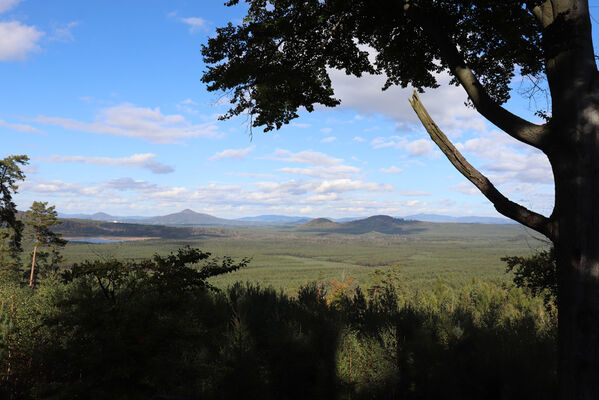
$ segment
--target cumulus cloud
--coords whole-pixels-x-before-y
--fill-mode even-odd
[[[509,136],[496,132],[492,132],[482,137],[455,144],[457,148],[470,158],[482,160],[480,169],[493,175],[493,181],[500,184],[508,182],[516,183],[521,182],[551,185],[553,181],[553,176],[549,162],[546,156],[540,151],[524,145]]]
[[[397,122],[400,128],[411,126],[420,128],[420,122],[408,101],[414,89],[410,87],[404,88],[394,86],[385,91],[381,90],[386,80],[385,75],[376,75],[364,74],[359,78],[347,75],[343,71],[335,70],[329,70],[335,94],[342,102],[342,106],[351,108],[365,115],[382,114]],[[450,137],[459,137],[464,130],[471,129],[482,131],[486,129],[485,121],[476,111],[463,105],[467,98],[463,89],[449,84],[450,77],[446,72],[437,76],[440,87],[436,89],[428,89],[420,96],[427,109],[440,128]]]
[[[135,180],[129,177],[123,177],[110,180],[102,185],[103,188],[107,188],[114,189],[121,191],[133,190],[145,192],[153,190],[157,188],[157,185],[141,180]]]
[[[341,159],[335,158],[323,153],[311,151],[311,150],[294,153],[290,151],[282,149],[277,149],[274,155],[274,159],[282,161],[289,162],[308,164],[324,166],[328,166],[340,163],[343,161]]]
[[[430,154],[433,148],[433,146],[430,140],[423,139],[419,139],[412,142],[410,142],[405,145],[405,149],[413,156],[424,156]]]
[[[337,138],[335,136],[332,136],[324,138],[319,142],[324,143],[330,143],[336,140]]]
[[[20,61],[24,60],[32,53],[40,50],[38,42],[44,34],[35,27],[24,25],[17,21],[0,22],[0,61]]]
[[[0,120],[0,127],[4,127],[12,130],[29,133],[37,133],[44,134],[44,132],[36,128],[29,125],[23,124],[21,124],[9,123],[3,120]]]
[[[429,155],[433,149],[433,145],[429,139],[418,139],[411,142],[407,137],[393,136],[390,137],[377,137],[371,141],[371,145],[374,149],[391,148],[402,149],[408,152],[409,155],[415,157]]]
[[[381,168],[380,171],[384,173],[391,174],[398,174],[403,172],[403,170],[402,169],[395,166],[392,166],[388,168]]]
[[[202,18],[198,17],[190,17],[186,18],[180,18],[180,21],[189,26],[189,32],[193,34],[196,33],[207,30],[208,28],[208,21]]]
[[[0,14],[10,10],[18,5],[22,0],[0,0]]]
[[[64,156],[54,155],[48,158],[48,161],[60,163],[81,163],[98,165],[115,166],[146,169],[156,174],[174,173],[174,168],[170,166],[163,164],[153,160],[157,155],[150,153],[145,154],[135,154],[131,156],[122,158],[97,157],[75,156]]]
[[[320,182],[314,189],[314,193],[328,193],[335,192],[340,193],[351,191],[391,191],[394,187],[391,185],[381,185],[376,183],[366,182],[348,179],[335,179],[337,180],[324,181]]]
[[[34,121],[41,123],[59,126],[65,129],[100,134],[132,137],[156,143],[172,143],[179,139],[197,137],[214,137],[218,135],[216,125],[210,124],[194,125],[180,115],[164,115],[159,108],[145,108],[126,103],[120,105],[103,109],[96,118],[95,122],[83,122],[74,119],[42,116],[35,117]]]
[[[343,177],[354,174],[360,172],[360,169],[356,167],[345,165],[335,165],[324,167],[296,168],[281,168],[277,170],[289,174],[303,175],[316,178],[328,178]]]
[[[227,149],[215,154],[208,159],[212,160],[233,159],[242,159],[246,157],[254,148],[253,146],[247,148],[241,149]]]

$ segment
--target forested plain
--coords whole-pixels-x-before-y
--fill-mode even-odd
[[[515,285],[502,257],[513,255],[529,257],[548,246],[529,230],[516,225],[442,224],[417,222],[404,234],[361,233],[344,234],[307,231],[293,227],[196,227],[191,236],[99,244],[71,242],[63,249],[60,266],[40,268],[34,288],[4,274],[0,307],[0,393],[7,398],[78,398],[233,399],[244,398],[289,399],[474,399],[554,398],[556,385],[556,311],[553,302]],[[30,244],[24,242],[23,261],[27,260]]]

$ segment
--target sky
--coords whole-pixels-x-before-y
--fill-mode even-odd
[[[207,91],[200,79],[206,68],[201,55],[201,45],[227,22],[239,23],[244,15],[244,6],[225,8],[223,0],[114,0],[94,1],[68,0],[0,0],[0,158],[15,154],[27,154],[31,160],[15,200],[20,210],[29,208],[33,201],[45,201],[67,214],[103,212],[119,216],[145,216],[162,215],[188,209],[225,218],[271,214],[313,217],[354,217],[381,214],[396,216],[430,213],[458,216],[500,216],[489,202],[437,150],[408,103],[412,88],[382,90],[384,76],[349,77],[340,71],[330,71],[336,96],[343,104],[335,109],[316,108],[276,132],[249,131],[245,116],[219,122],[218,117],[228,109],[226,99]],[[447,85],[449,76],[440,75],[441,87],[420,96],[435,121],[471,163],[487,175],[507,197],[547,216],[553,208],[553,177],[545,155],[513,140],[463,104],[467,96],[461,88]],[[537,123],[535,104],[519,95],[528,83],[516,76],[508,109]],[[599,0],[591,2],[591,11],[598,10]]]

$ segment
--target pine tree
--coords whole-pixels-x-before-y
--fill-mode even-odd
[[[53,232],[50,228],[62,222],[57,219],[57,213],[54,206],[47,207],[48,202],[42,202],[34,201],[29,210],[25,212],[26,238],[33,241],[32,261],[31,266],[29,282],[29,286],[33,287],[36,273],[36,266],[38,255],[38,247],[49,247],[53,248],[55,254],[57,249],[65,245],[66,241],[61,238],[59,234]],[[52,257],[58,260],[61,258]]]
[[[10,271],[18,268],[18,260],[21,249],[21,242],[23,226],[22,222],[17,219],[17,212],[16,205],[12,199],[12,195],[17,193],[18,187],[16,183],[25,179],[25,175],[20,167],[28,164],[29,158],[25,155],[16,155],[0,159],[0,270],[5,271]]]

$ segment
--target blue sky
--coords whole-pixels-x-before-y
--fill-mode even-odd
[[[228,108],[217,95],[208,93],[200,80],[204,67],[199,48],[218,26],[243,19],[243,7],[226,8],[221,0],[125,0],[117,1],[35,0],[0,0],[0,136],[2,145],[0,156],[27,154],[32,159],[16,199],[19,209],[27,209],[34,200],[50,202],[62,213],[88,213],[101,211],[116,215],[162,215],[187,208],[226,218],[270,214],[341,217],[381,214],[400,216],[421,213],[498,216],[491,205],[448,163],[422,129],[408,103],[411,90],[394,88],[382,93],[383,76],[368,76],[359,79],[331,70],[336,94],[343,102],[341,107],[304,113],[290,125],[274,133],[255,130],[251,141],[244,117],[222,122],[216,118]],[[490,177],[508,197],[546,215],[551,212],[553,201],[552,175],[546,157],[510,139],[465,106],[463,89],[444,85],[421,96],[433,118],[471,162]],[[532,120],[533,108],[515,92],[507,107]],[[514,80],[516,90],[526,84]]]

